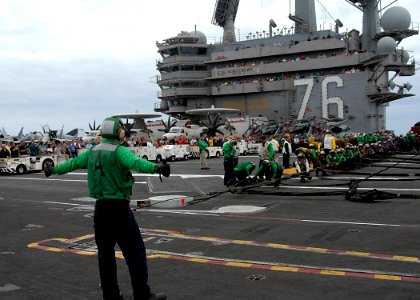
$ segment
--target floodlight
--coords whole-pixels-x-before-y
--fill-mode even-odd
[[[388,85],[392,91],[396,86],[396,85],[392,80],[388,82]]]
[[[408,82],[403,85],[403,87],[408,91],[410,91],[413,86],[409,83]]]
[[[270,18],[269,22],[270,26],[274,28],[278,26],[277,25],[272,18],[271,20]]]

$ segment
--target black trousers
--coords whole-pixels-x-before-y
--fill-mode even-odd
[[[246,179],[247,177],[248,176],[246,171],[244,170],[242,171],[234,171],[234,178],[238,181],[242,181]]]
[[[126,261],[129,270],[133,292],[134,299],[150,299],[150,288],[148,284],[148,273],[145,246],[138,225],[130,208],[128,200],[97,200],[95,207],[94,218],[95,238],[98,250],[98,257],[101,285],[104,299],[118,299],[120,290],[117,279],[117,267],[115,255],[115,248],[117,242]]]
[[[224,185],[228,185],[228,183],[235,179],[233,174],[234,168],[234,159],[232,158],[225,158],[224,161],[224,172],[225,170],[224,179]]]
[[[287,153],[283,154],[283,159],[282,157],[283,162],[283,166],[285,169],[290,167],[290,154],[285,154]]]

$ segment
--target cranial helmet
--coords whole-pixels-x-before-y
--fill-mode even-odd
[[[301,151],[297,156],[297,158],[305,158],[305,156]]]
[[[110,117],[105,119],[102,123],[101,128],[101,135],[103,138],[112,139],[123,139],[125,136],[125,132],[124,127],[122,121],[118,118],[114,117]]]

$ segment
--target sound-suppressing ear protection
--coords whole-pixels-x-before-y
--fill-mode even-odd
[[[122,139],[124,138],[126,133],[125,134],[124,126],[122,122],[119,118],[111,117],[109,117],[104,120],[101,126],[101,135],[103,138],[114,139]]]
[[[124,128],[124,125],[121,120],[119,120],[118,127],[118,136],[120,140],[124,139],[126,135],[126,132]]]

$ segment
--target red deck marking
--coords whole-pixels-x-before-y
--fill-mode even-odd
[[[320,274],[322,270],[320,269],[314,269],[300,268],[298,272],[303,273],[319,274]]]

